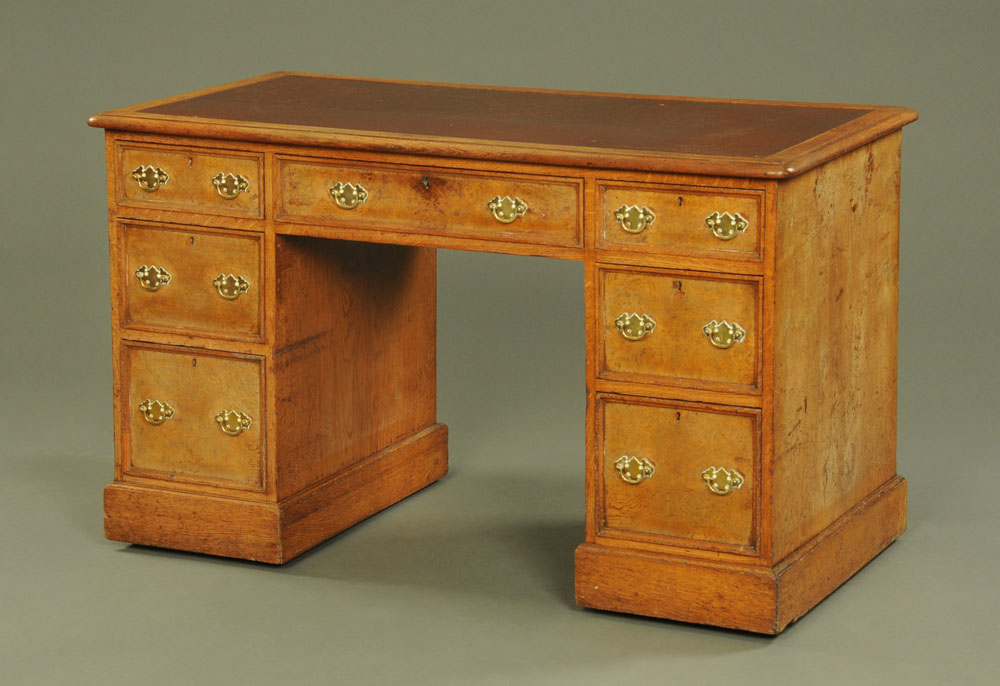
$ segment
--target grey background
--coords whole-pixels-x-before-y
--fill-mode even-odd
[[[2,107],[0,294],[0,681],[13,684],[144,683],[542,684],[689,683],[998,683],[998,437],[995,404],[998,362],[996,289],[998,156],[997,2],[886,2],[412,2],[16,2],[0,0]],[[451,473],[445,480],[282,568],[123,545],[103,540],[101,490],[112,475],[110,340],[102,133],[84,125],[92,113],[279,69],[404,79],[718,97],[896,104],[917,108],[922,118],[904,131],[900,326],[899,469],[910,481],[909,531],[880,557],[778,639],[575,608],[572,598],[572,550],[583,537],[583,269],[578,263],[441,251],[439,274],[439,417],[451,426]]]

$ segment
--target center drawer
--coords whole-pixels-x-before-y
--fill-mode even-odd
[[[598,437],[603,519],[601,535],[652,542],[672,542],[664,539],[682,539],[681,545],[696,545],[738,552],[751,552],[756,546],[756,512],[760,414],[758,410],[602,395],[598,405]]]
[[[265,421],[262,411],[263,366],[261,358],[179,348],[172,348],[124,343],[123,368],[125,394],[120,408],[122,425],[128,433],[122,468],[125,476],[215,485],[246,490],[263,491],[264,477],[263,441]]]
[[[599,331],[600,378],[754,393],[759,390],[761,365],[759,340],[760,302],[760,279],[753,277],[708,276],[689,272],[639,271],[599,267]]]
[[[307,161],[279,158],[279,220],[321,223],[391,231],[506,240],[513,242],[576,247],[583,246],[580,204],[582,181],[575,179],[492,174],[431,168],[383,168],[352,163]]]

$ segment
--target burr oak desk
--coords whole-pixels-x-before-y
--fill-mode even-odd
[[[901,127],[917,118],[910,109],[891,107],[712,100],[474,87],[339,78],[283,72],[97,115],[89,124],[106,129],[114,371],[115,477],[105,492],[105,534],[111,539],[280,564],[436,480],[447,472],[447,429],[436,418],[436,248],[449,248],[583,260],[586,274],[586,537],[576,552],[576,599],[583,606],[773,633],[802,615],[899,536],[905,528],[906,483],[896,472],[897,251]]]

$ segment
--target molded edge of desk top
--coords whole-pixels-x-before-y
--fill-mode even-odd
[[[112,130],[392,153],[624,170],[779,179],[794,176],[892,132],[917,119],[915,110],[899,107],[669,97],[525,89],[350,78],[286,72],[275,73],[98,114],[89,119],[89,125]],[[369,121],[383,124],[366,130]]]

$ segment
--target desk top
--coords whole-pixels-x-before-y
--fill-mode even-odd
[[[103,113],[90,118],[90,125],[109,129],[349,149],[635,170],[774,178],[794,176],[916,120],[916,112],[899,107],[705,99],[518,89],[362,79],[280,72],[205,90]]]

